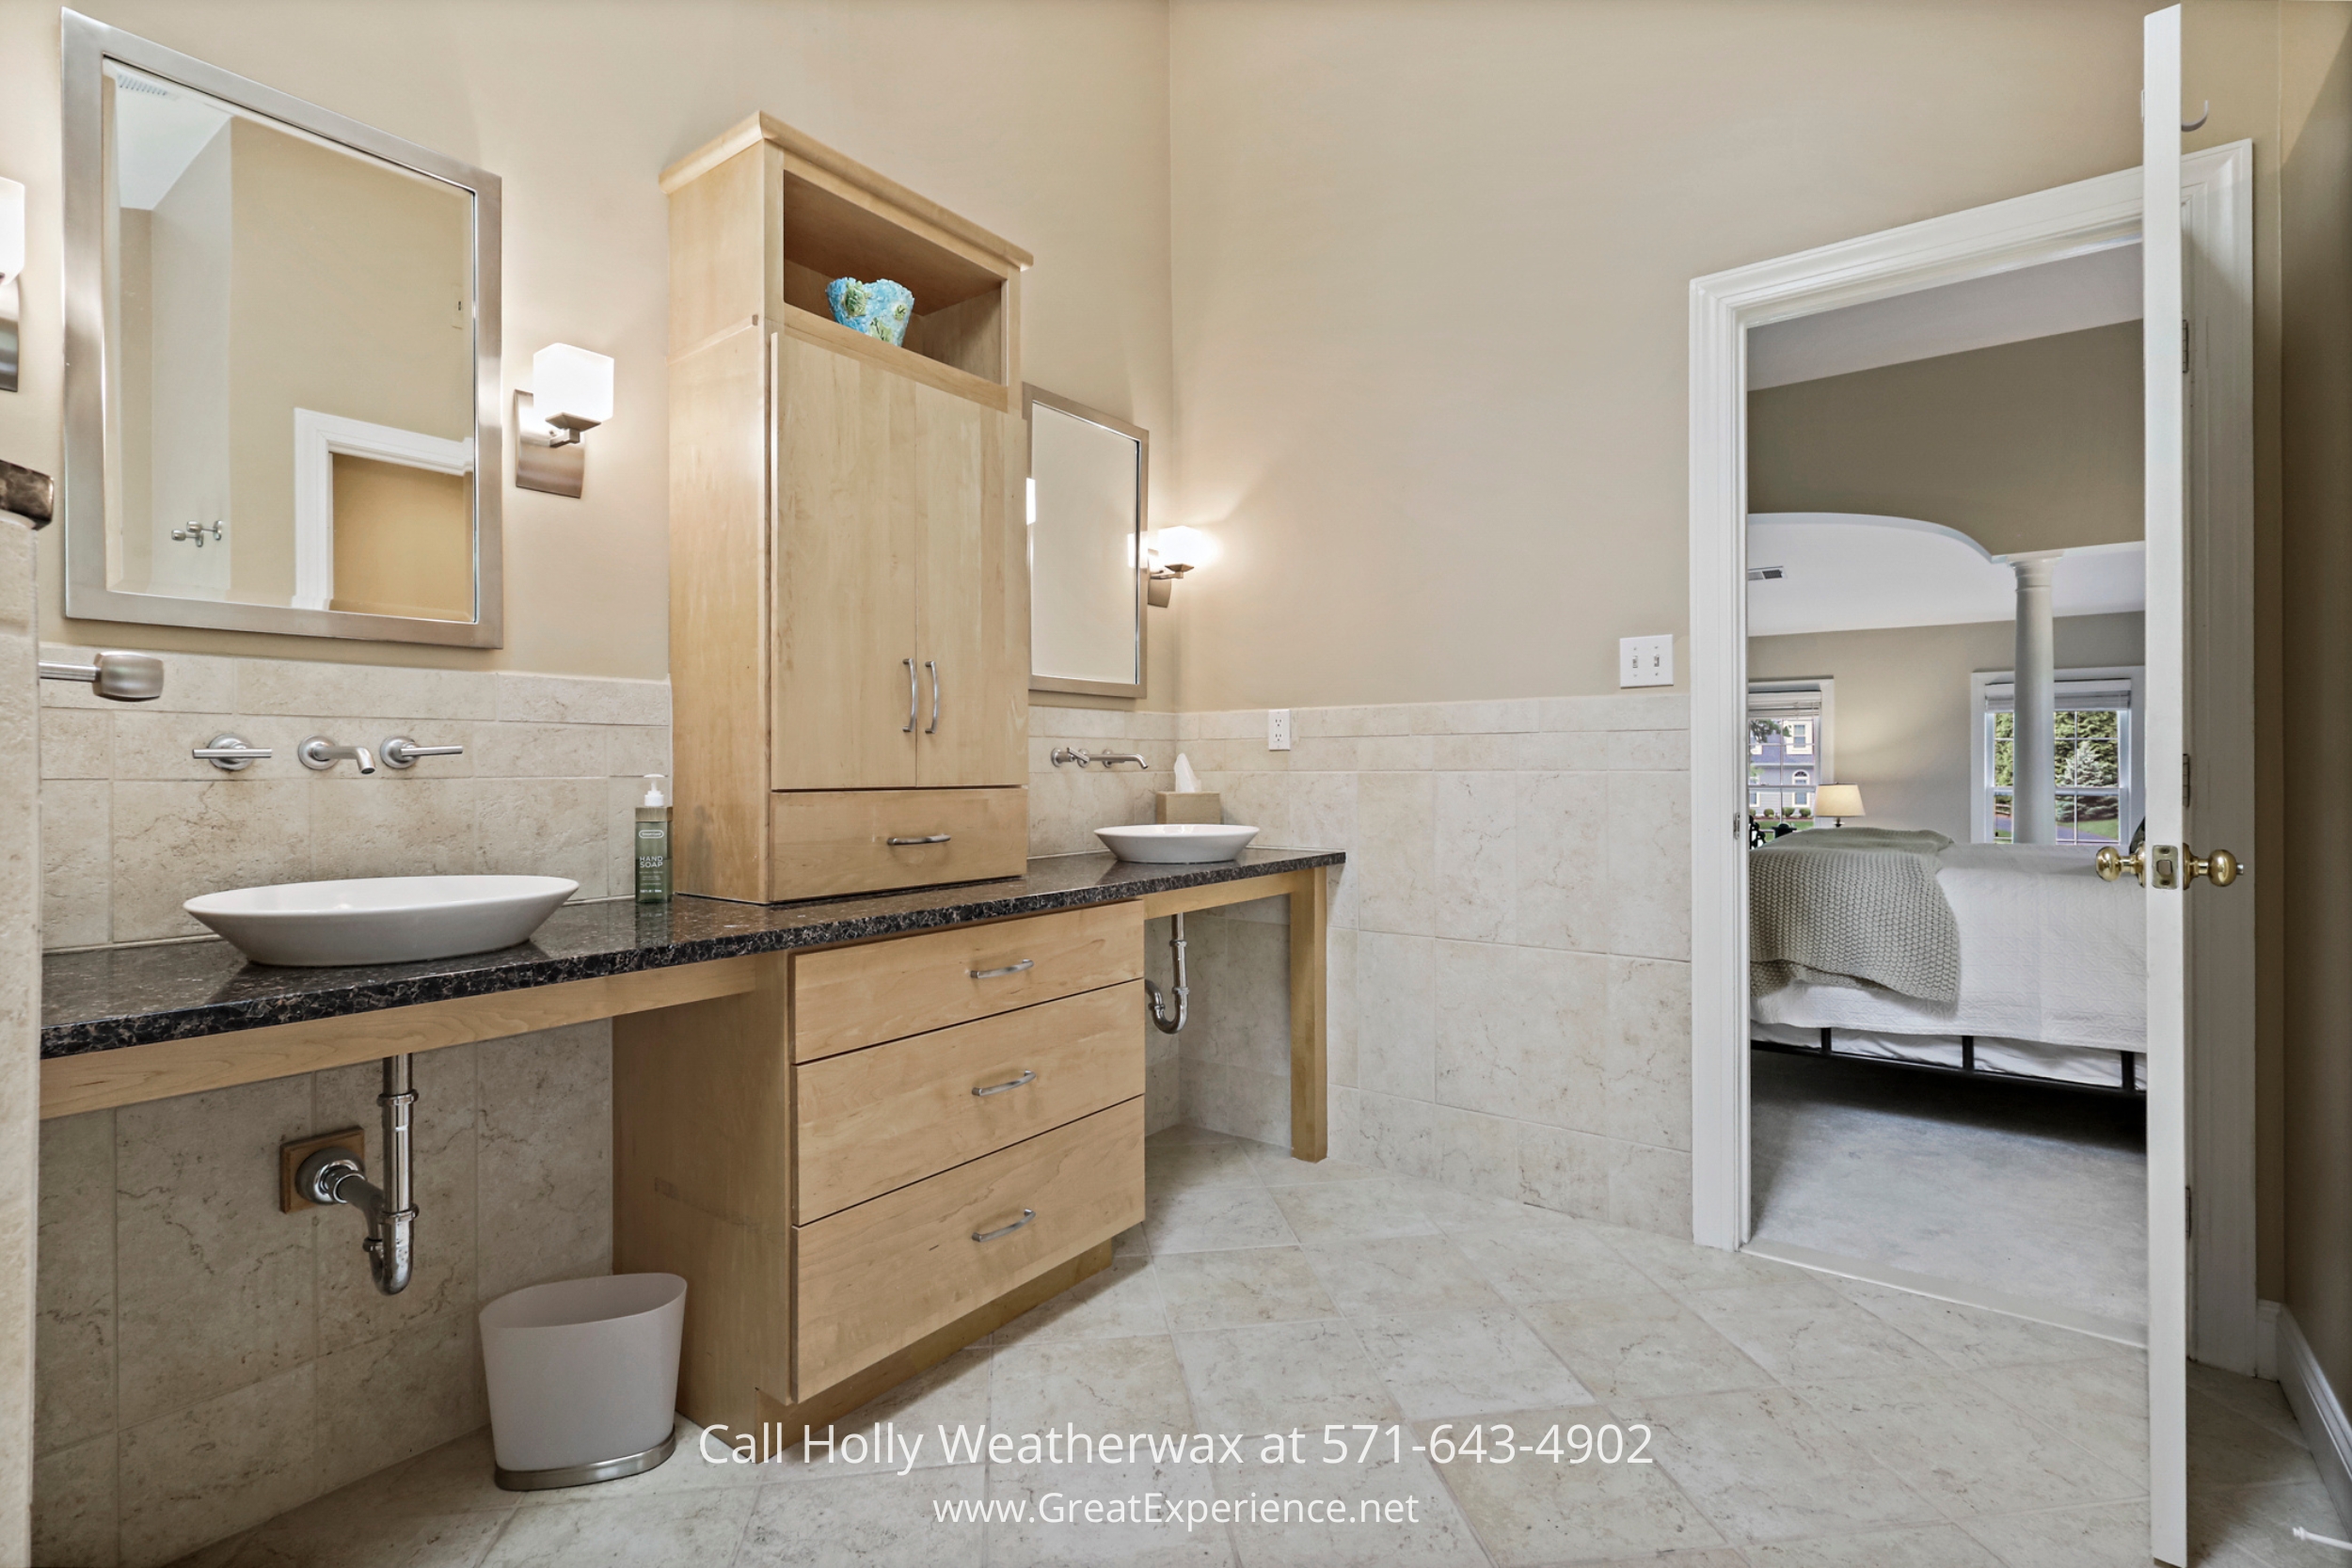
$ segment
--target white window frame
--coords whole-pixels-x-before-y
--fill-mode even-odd
[[[2054,672],[2054,685],[2061,698],[2069,685],[2111,685],[2128,680],[2130,719],[2124,726],[2124,754],[2121,770],[2121,847],[2127,847],[2130,835],[2144,814],[2144,666],[2063,668]],[[2006,693],[2013,705],[2014,673],[2010,670],[1977,672],[1970,676],[1971,785],[1972,842],[1994,843],[1990,725],[1987,721],[1992,703]]]
[[[295,609],[328,610],[334,594],[334,456],[342,454],[459,476],[472,472],[476,461],[473,439],[451,439],[297,407],[294,412],[294,584],[292,604]]]
[[[1742,735],[1746,719],[1755,716],[1756,696],[1775,693],[1801,694],[1818,691],[1820,700],[1814,752],[1816,762],[1807,765],[1814,778],[1804,788],[1816,792],[1820,785],[1836,782],[1834,762],[1835,727],[1835,677],[1752,679],[1748,684]],[[1749,816],[1754,816],[1754,791],[1760,785],[1746,784],[1742,795]],[[1770,786],[1791,789],[1794,785]]]

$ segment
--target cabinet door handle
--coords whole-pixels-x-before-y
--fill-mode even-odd
[[[1025,1208],[1021,1218],[1006,1226],[992,1230],[972,1232],[972,1240],[976,1243],[986,1243],[1023,1228],[1034,1221],[1037,1212],[1032,1209]]]
[[[909,682],[910,705],[906,722],[902,727],[902,733],[914,733],[919,704],[918,681],[913,658],[909,657],[901,660],[907,671]]]
[[[1037,1075],[1034,1069],[1025,1069],[1019,1076],[1013,1079],[991,1085],[974,1087],[971,1092],[976,1098],[983,1098],[1002,1093],[1026,1085],[1034,1081]]]
[[[925,666],[931,677],[932,693],[930,721],[925,731],[926,734],[935,734],[939,724],[941,703],[941,680],[936,661],[926,659]]]
[[[918,836],[895,836],[886,838],[885,843],[891,847],[900,847],[943,844],[950,842],[952,835],[945,833]]]
[[[1034,967],[1034,959],[1025,958],[1013,964],[983,970],[972,970],[967,972],[970,978],[981,980],[1007,976],[1027,971]]]

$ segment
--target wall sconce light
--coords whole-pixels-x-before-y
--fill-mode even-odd
[[[559,342],[541,349],[532,358],[534,391],[516,393],[517,449],[516,483],[521,488],[577,498],[582,494],[585,468],[581,434],[610,420],[613,406],[613,360],[606,356]]]
[[[1155,608],[1167,608],[1171,604],[1173,585],[1192,571],[1214,561],[1217,553],[1215,539],[1201,530],[1184,526],[1157,530],[1152,549],[1148,585],[1148,602]]]

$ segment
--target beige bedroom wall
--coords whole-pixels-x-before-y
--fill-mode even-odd
[[[2282,796],[2258,855],[2280,872],[2284,959],[2282,1077],[2265,1113],[2283,1128],[2284,1298],[2340,1395],[2352,1386],[2352,1150],[2343,1132],[2352,1112],[2352,984],[2342,957],[2352,937],[2352,892],[2334,872],[2352,852],[2352,813],[2342,784],[2352,762],[2352,650],[2342,608],[2352,585],[2352,7],[2297,4],[2280,8],[2278,57],[2280,98],[2277,424],[2280,446],[2277,569],[2284,608],[2275,727]]]
[[[2140,325],[2131,322],[1763,389],[1749,394],[1750,509],[1755,512],[1846,511],[1921,519],[1962,530],[1994,553],[2105,544],[2144,536]]]
[[[1178,0],[1170,11],[1181,515],[1220,536],[1226,558],[1184,587],[1183,708],[1515,697],[1614,690],[1617,638],[1687,627],[1687,286],[1693,277],[2136,165],[2142,0],[1918,0],[1890,7],[1840,0],[1639,0],[1316,3],[1312,0]]]
[[[586,8],[558,0],[421,0],[391,6],[355,0],[121,0],[100,8],[105,21],[496,172],[504,180],[505,385],[528,384],[531,354],[557,341],[615,356],[617,414],[591,437],[586,496],[579,501],[518,491],[502,476],[508,592],[505,648],[475,651],[142,628],[61,619],[58,532],[41,542],[43,633],[54,641],[356,662],[453,666],[654,678],[666,673],[666,219],[659,170],[755,109],[772,112],[1037,253],[1024,293],[1025,371],[1032,381],[1171,436],[1166,8],[1155,0],[692,0]],[[0,0],[0,171],[27,182],[30,215],[24,396],[0,399],[0,453],[54,472],[57,465],[58,9],[54,0]],[[1152,634],[1163,651],[1176,636],[1164,612]]]
[[[1861,786],[1870,827],[1934,830],[1964,844],[1972,833],[1970,675],[1975,673],[2013,667],[2014,623],[1999,622],[1754,638],[1748,643],[1750,677],[1757,679],[1835,678],[1834,781]],[[2132,613],[2061,618],[2055,624],[2058,669],[2136,665],[2144,660],[2143,616]]]

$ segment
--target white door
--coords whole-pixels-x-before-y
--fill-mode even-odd
[[[2143,230],[2146,561],[2146,882],[2148,1003],[2149,1402],[2153,1554],[2161,1563],[2187,1564],[2185,1364],[2191,1350],[2224,1366],[2245,1361],[2251,1330],[2251,1053],[2245,1022],[2251,1002],[2251,888],[2233,885],[2233,860],[2216,852],[2250,830],[2250,718],[2249,596],[2244,549],[2251,491],[2243,467],[2251,413],[2245,282],[2250,250],[2249,161],[2243,146],[2198,153],[2185,176],[2180,123],[2182,14],[2178,6],[2147,16],[2144,28]],[[2191,1279],[2192,1213],[2211,1234]],[[2201,1120],[2192,1153],[2190,1106]]]

